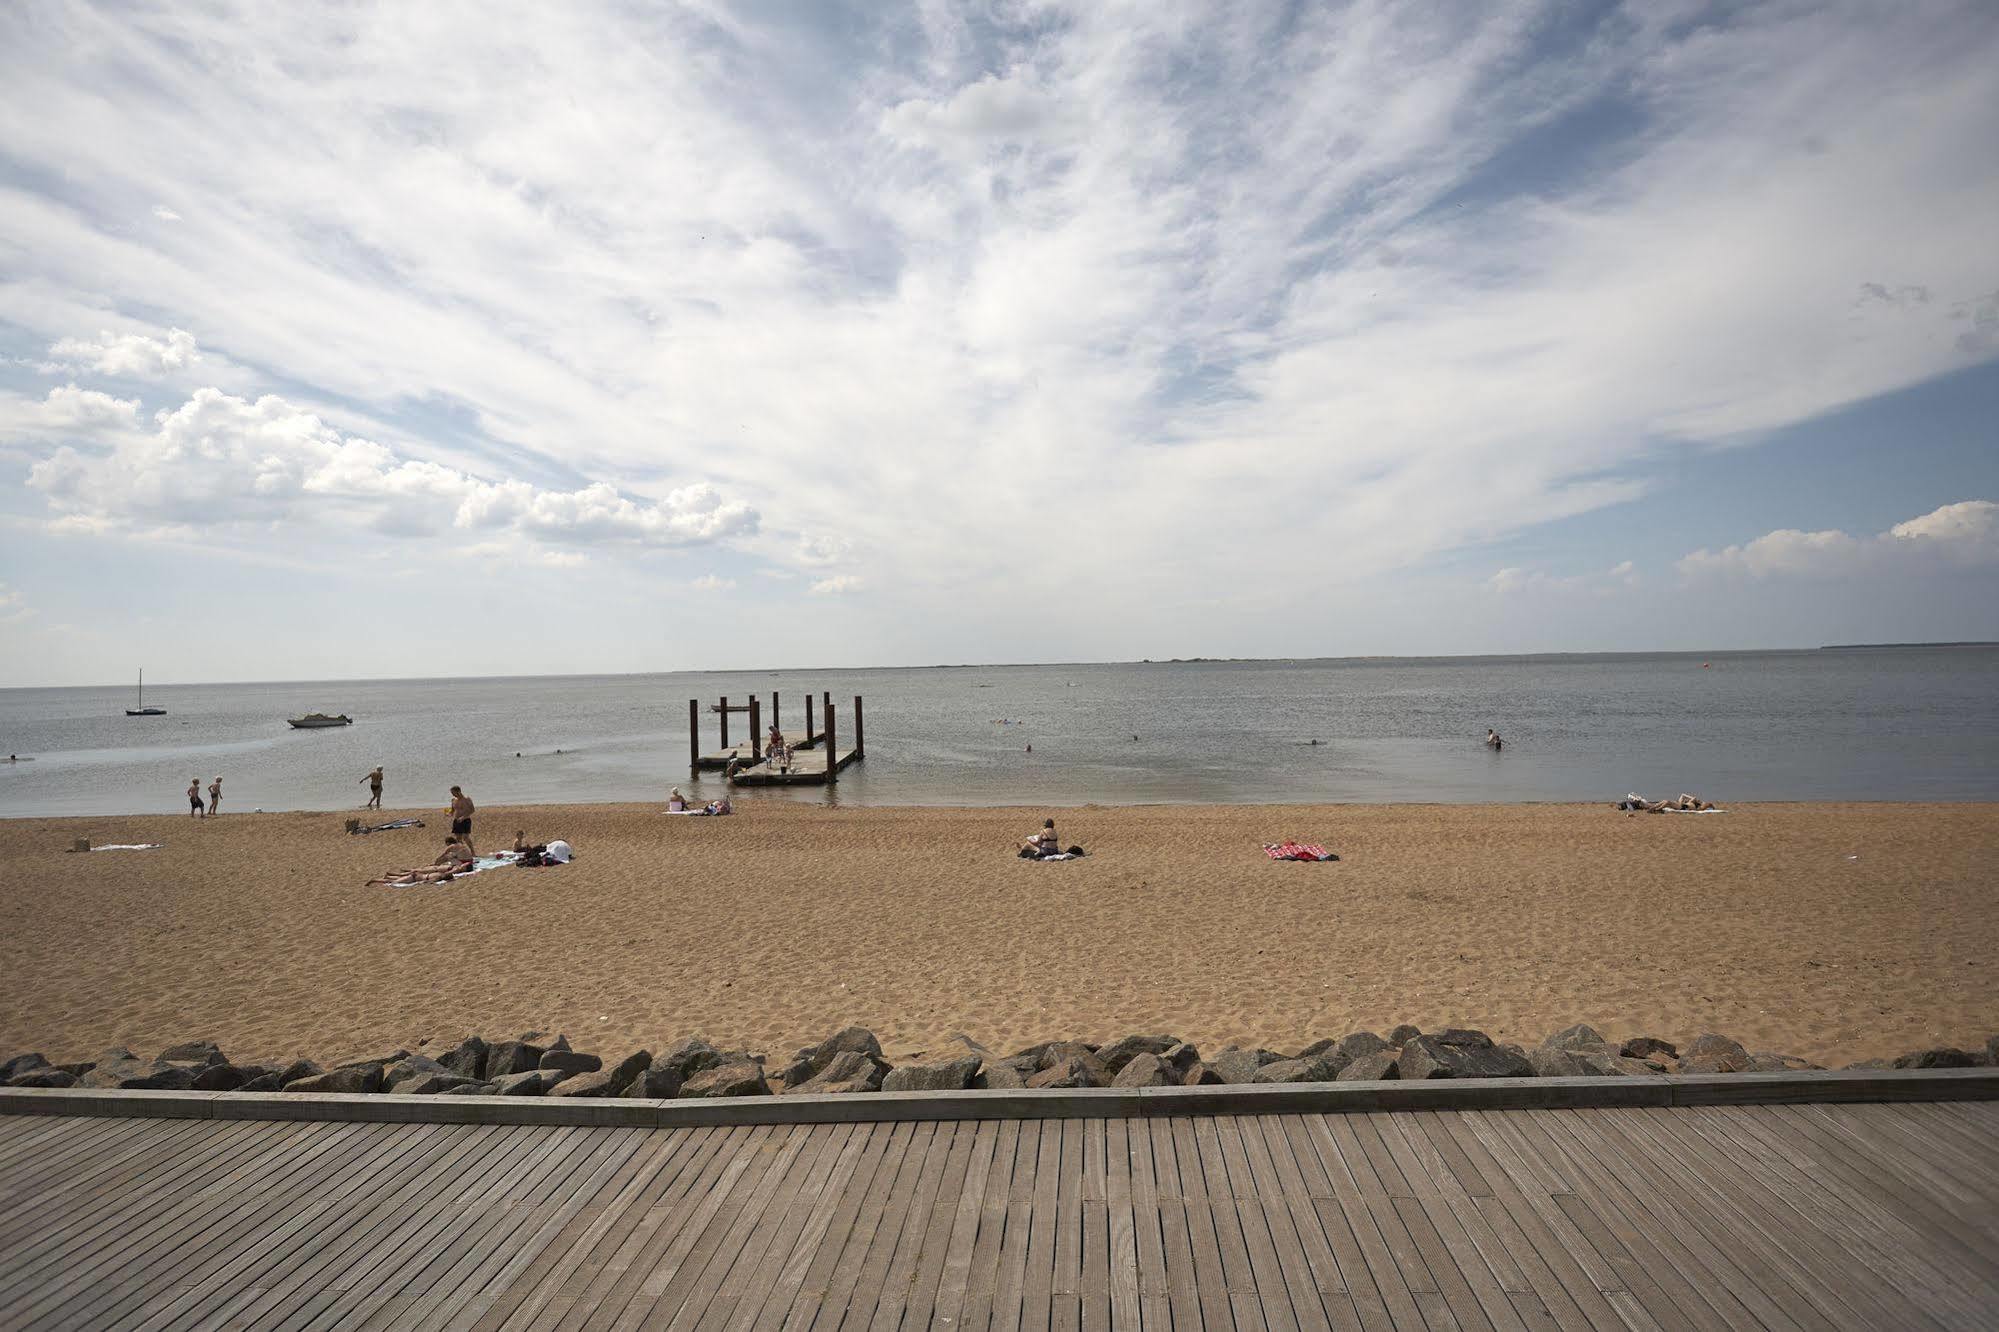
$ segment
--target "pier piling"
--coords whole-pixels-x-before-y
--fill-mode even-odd
[[[690,776],[698,778],[700,772],[699,711],[698,699],[689,699],[689,708]]]
[[[856,759],[864,758],[864,728],[862,696],[857,694],[853,699],[853,729],[854,735],[853,752]]]
[[[760,697],[753,695],[749,703],[749,725],[752,762],[760,762],[763,757],[762,747],[763,741],[763,734],[760,722]]]
[[[827,759],[826,783],[830,785],[837,782],[838,760],[838,750],[836,740],[836,725],[834,711],[829,694],[823,702],[824,712],[824,740]]]

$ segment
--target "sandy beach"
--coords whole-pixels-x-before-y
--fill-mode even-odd
[[[577,862],[555,870],[502,869],[437,887],[365,888],[382,869],[427,862],[443,840],[442,811],[417,810],[427,829],[350,837],[344,813],[0,820],[8,941],[0,981],[0,1047],[80,1060],[115,1042],[146,1054],[177,1040],[209,1036],[239,1057],[358,1055],[464,1033],[566,1032],[582,1049],[652,1046],[689,1033],[780,1055],[850,1022],[874,1028],[891,1057],[940,1048],[957,1031],[1004,1049],[1055,1036],[1099,1041],[1134,1031],[1167,1031],[1207,1048],[1250,1043],[1285,1050],[1362,1027],[1470,1025],[1525,1044],[1573,1021],[1680,1041],[1708,1030],[1834,1066],[1942,1042],[1977,1047],[1999,1026],[1999,810],[1988,804],[1758,805],[1715,816],[1625,816],[1602,806],[1154,806],[1063,811],[1060,833],[1093,853],[1079,862],[1043,865],[1012,857],[1041,811],[813,807],[774,803],[721,819],[664,816],[656,806],[606,805],[482,809],[476,830],[482,850],[509,845],[514,829],[575,844]],[[1338,864],[1274,864],[1259,846],[1286,837],[1321,842],[1344,857]],[[165,844],[157,851],[69,854],[74,838]]]

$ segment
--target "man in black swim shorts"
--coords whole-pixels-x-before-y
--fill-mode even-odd
[[[452,798],[449,810],[452,818],[451,833],[459,837],[464,846],[476,856],[472,840],[472,820],[474,805],[471,799],[464,794],[459,786],[453,785],[450,789]]]

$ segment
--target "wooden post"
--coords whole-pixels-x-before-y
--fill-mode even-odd
[[[729,721],[728,700],[724,695],[720,700],[720,749],[725,752],[729,749]]]
[[[753,762],[762,760],[762,751],[763,735],[760,723],[760,697],[753,695],[749,703],[749,725]]]
[[[815,733],[814,697],[808,692],[805,701],[805,741],[807,746],[811,745],[814,739]]]
[[[864,758],[864,734],[863,701],[862,696],[854,695],[853,702],[854,753],[857,759]]]
[[[779,691],[773,690],[772,695],[770,724],[782,733],[783,729],[781,720],[780,701]]]
[[[699,726],[698,722],[699,710],[698,699],[690,699],[689,706],[690,752],[690,776],[698,778],[700,770]]]
[[[824,701],[824,747],[827,765],[827,783],[832,785],[837,779],[837,754],[835,714],[829,695]]]

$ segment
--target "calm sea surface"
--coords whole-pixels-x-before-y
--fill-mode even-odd
[[[385,764],[389,806],[439,806],[455,781],[482,803],[660,800],[671,785],[712,795],[720,779],[688,780],[687,700],[703,700],[703,748],[716,747],[709,701],[781,691],[786,730],[801,732],[804,695],[832,690],[849,741],[851,695],[865,695],[868,757],[834,787],[736,797],[866,804],[998,804],[1602,800],[1690,791],[1714,800],[1999,800],[1999,647],[1800,652],[1001,667],[171,686],[147,691],[168,716],[128,719],[131,689],[0,690],[0,751],[34,758],[0,765],[0,816],[182,811],[188,778],[225,776],[225,810],[338,809],[362,804],[367,769]],[[314,709],[356,717],[350,728],[294,732],[284,718]],[[1478,744],[1488,725],[1508,742],[1498,755]]]

